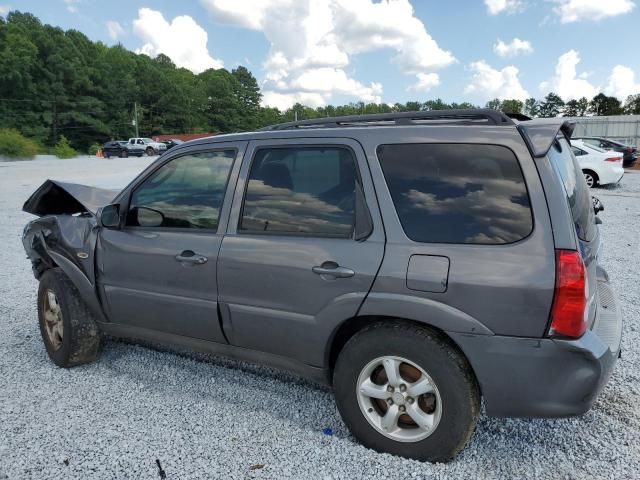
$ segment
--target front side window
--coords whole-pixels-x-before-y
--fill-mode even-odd
[[[236,154],[236,150],[223,150],[190,154],[172,160],[158,169],[136,189],[132,195],[127,218],[127,226],[207,229],[217,229],[220,211],[223,201],[230,170]]]
[[[251,165],[239,229],[239,233],[272,233],[351,237],[354,227],[356,182],[358,177],[354,158],[351,150],[341,147],[301,147],[297,148],[266,148],[258,150]]]
[[[528,194],[520,166],[513,152],[505,147],[490,145],[466,144],[395,144],[379,146],[377,152],[389,190],[399,218],[406,235],[413,241],[429,243],[484,244],[507,244],[523,239],[529,235],[533,227],[532,213]]]
[[[584,151],[576,147],[572,147],[572,152],[573,150],[574,155],[579,156],[584,155],[585,153]]]

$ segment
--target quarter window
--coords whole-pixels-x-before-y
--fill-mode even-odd
[[[127,225],[132,226],[207,229],[217,229],[220,211],[223,201],[230,169],[236,154],[234,149],[190,154],[172,160],[161,167],[139,187],[133,192],[127,219]]]
[[[297,148],[265,148],[257,151],[251,166],[239,228],[240,232],[262,233],[301,234],[342,237],[350,237],[353,231],[355,208],[355,193],[357,174],[354,158],[350,150],[340,147],[301,147]]]
[[[518,161],[512,151],[502,146],[467,144],[406,144],[402,145],[383,145],[378,148],[378,154],[389,190],[402,226],[407,236],[414,241],[429,243],[491,244],[503,244],[515,242],[529,235],[533,227],[532,215],[528,193]]]

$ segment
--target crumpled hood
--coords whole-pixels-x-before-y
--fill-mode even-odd
[[[111,203],[119,191],[51,180],[46,180],[27,200],[23,206],[23,211],[39,216],[64,214],[89,213],[95,216],[98,209]]]

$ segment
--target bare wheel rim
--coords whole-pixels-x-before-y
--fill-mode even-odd
[[[594,178],[591,174],[587,173],[584,173],[584,176],[588,187],[593,187],[593,186],[595,182]]]
[[[55,293],[51,290],[47,290],[44,295],[43,302],[44,327],[50,344],[54,351],[58,350],[62,346],[63,336],[63,320],[59,302]]]
[[[383,356],[370,361],[362,370],[357,380],[356,391],[358,403],[361,411],[371,426],[384,436],[399,442],[415,442],[425,439],[436,430],[442,415],[442,401],[436,384],[423,368],[405,358],[394,356]]]

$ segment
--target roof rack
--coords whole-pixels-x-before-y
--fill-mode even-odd
[[[376,114],[343,116],[312,119],[272,125],[259,129],[264,131],[302,129],[311,128],[327,128],[350,127],[375,126],[420,125],[445,123],[450,124],[477,125],[514,125],[515,123],[504,113],[490,109],[458,109],[456,110],[438,110]]]

